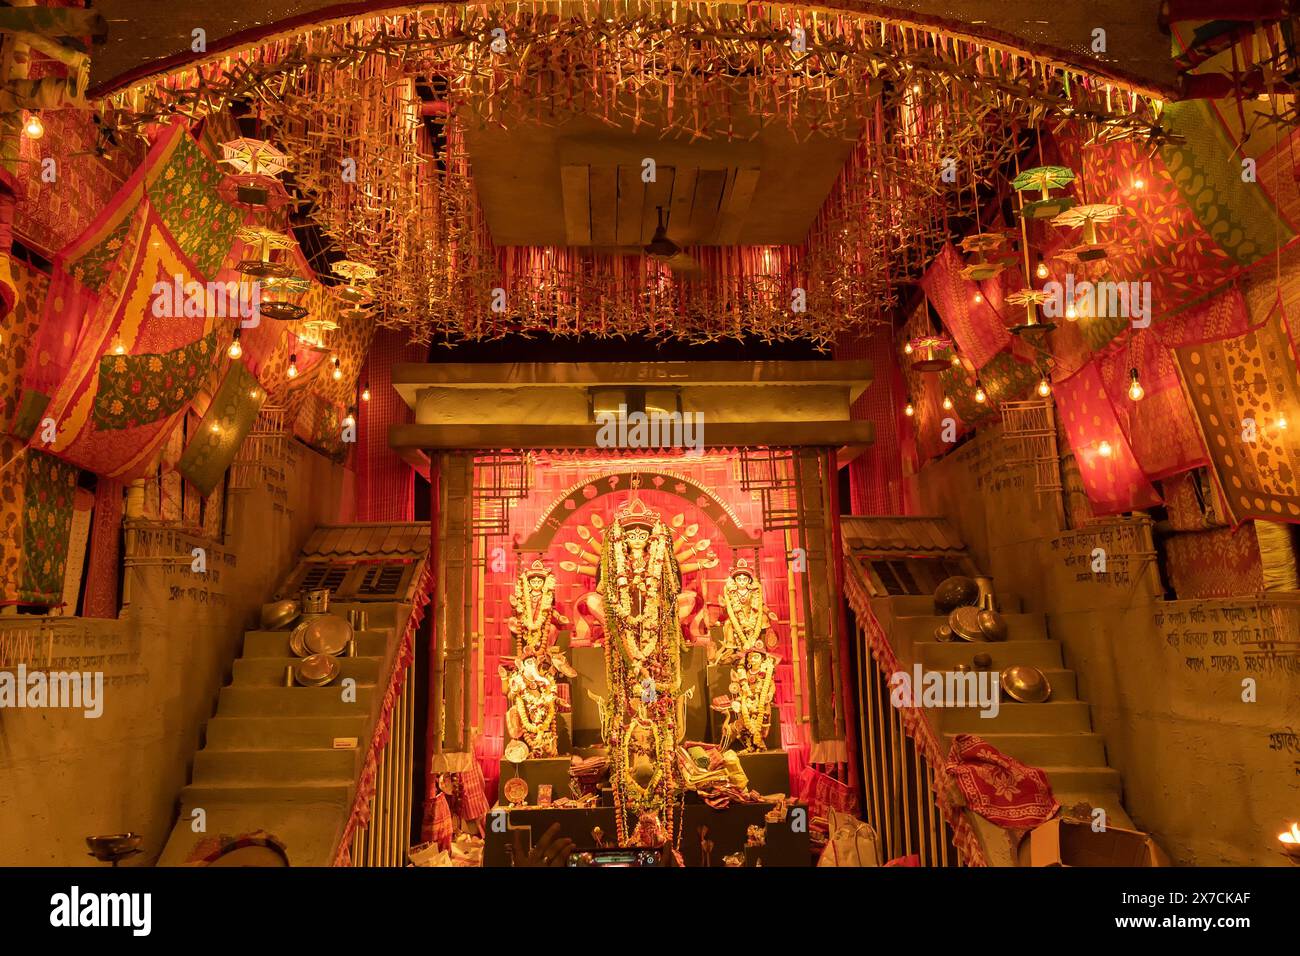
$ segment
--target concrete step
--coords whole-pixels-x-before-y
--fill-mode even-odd
[[[182,866],[197,849],[210,847],[213,835],[234,836],[265,829],[283,843],[290,866],[330,866],[345,815],[342,807],[279,803],[265,806],[238,802],[230,804],[209,803],[205,807],[204,832],[196,833],[193,829],[194,819],[188,811],[178,820],[156,865],[162,867]]]
[[[928,616],[934,614],[934,604],[932,595],[893,595],[883,598],[874,598],[873,603],[879,601],[887,604],[895,616]],[[1023,603],[1018,595],[997,594],[997,606],[1003,614],[1017,614],[1022,611]]]
[[[355,776],[360,749],[298,749],[277,751],[271,750],[217,750],[205,749],[196,755],[193,773],[193,782],[195,786],[228,784],[237,785],[274,784],[290,780],[301,786],[321,784],[351,784]]]
[[[281,657],[243,657],[234,662],[232,687],[272,687],[285,685],[286,668],[293,664],[293,659]],[[359,686],[369,686],[378,683],[382,659],[378,657],[355,657],[339,657],[340,679],[350,677],[356,680]]]
[[[277,716],[325,716],[344,717],[358,715],[369,715],[376,688],[361,686],[355,687],[355,701],[346,703],[343,699],[344,688],[339,683],[330,686],[317,688],[299,687],[225,687],[220,692],[217,714],[224,717]]]
[[[254,630],[246,632],[242,655],[246,657],[271,657],[294,658],[289,646],[289,639],[293,630],[270,631]],[[392,631],[372,629],[356,633],[357,653],[359,657],[384,657]]]
[[[1088,732],[1092,730],[1088,704],[1080,701],[1051,701],[1039,704],[1022,704],[1003,700],[995,717],[982,717],[979,708],[935,708],[931,711],[937,718],[939,728],[946,734],[963,732],[981,735],[1007,733],[1055,733]]]
[[[350,717],[236,717],[216,716],[207,723],[205,750],[284,750],[296,748],[316,749],[331,746],[335,738],[357,737],[359,744],[366,744],[364,736],[369,722],[368,715],[358,714]]]
[[[1108,792],[1119,793],[1122,789],[1121,776],[1118,771],[1108,767],[1042,766],[1041,768],[1048,776],[1054,795],[1059,791],[1066,792],[1093,793]]]
[[[894,630],[895,640],[908,643],[933,642],[935,630],[948,621],[947,616],[925,615],[897,617],[894,622]],[[1008,626],[1009,641],[1043,640],[1048,637],[1044,616],[1040,613],[1017,614],[1002,614]]]
[[[1103,737],[1095,733],[1020,733],[1016,734],[994,733],[980,733],[981,737],[999,750],[1031,766],[1054,765],[1088,767],[1107,767]],[[945,734],[945,754],[950,751],[955,734]]]
[[[968,642],[960,641],[947,643],[933,641],[921,642],[913,645],[913,655],[928,670],[950,670],[958,663],[970,663],[976,653],[988,653],[992,659],[992,668],[1000,670],[1013,665],[1027,665],[1037,667],[1045,671],[1060,671],[1064,669],[1060,642],[1048,640],[1010,640],[1005,642]]]
[[[192,809],[200,807],[210,811],[212,807],[237,805],[250,806],[263,806],[332,807],[345,810],[350,804],[351,783],[287,784],[280,786],[264,783],[248,783],[224,782],[211,784],[191,784],[181,791],[182,817],[188,817]]]
[[[1121,796],[1119,790],[1079,791],[1068,790],[1053,786],[1053,795],[1063,808],[1083,802],[1106,811],[1106,825],[1125,829],[1140,830],[1126,812],[1121,803]]]

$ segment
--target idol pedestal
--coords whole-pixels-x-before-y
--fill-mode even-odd
[[[805,867],[812,865],[811,846],[807,825],[807,805],[800,803],[790,804],[786,819],[767,824],[764,817],[773,807],[769,804],[733,804],[719,811],[701,803],[687,803],[682,810],[680,848],[686,867],[724,867],[723,856],[745,852],[749,826],[766,827],[765,846],[750,848],[746,865]],[[509,847],[513,845],[512,829],[528,829],[522,841],[526,851],[553,824],[560,824],[557,836],[571,839],[578,851],[597,847],[591,830],[600,827],[605,845],[616,845],[615,810],[611,807],[557,808],[496,809],[489,814],[484,850],[484,866],[511,866]],[[497,810],[505,813],[505,832],[492,824]],[[701,844],[702,839],[714,843],[707,855]]]

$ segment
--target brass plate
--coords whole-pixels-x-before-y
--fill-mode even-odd
[[[971,605],[956,608],[949,616],[949,625],[956,636],[964,641],[983,641],[984,637],[978,619],[980,609]]]
[[[340,617],[326,614],[308,621],[303,632],[303,644],[310,654],[325,654],[335,656],[341,654],[346,648],[353,635],[353,629],[347,621]]]

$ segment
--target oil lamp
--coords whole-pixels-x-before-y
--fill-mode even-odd
[[[1288,830],[1278,835],[1278,840],[1281,845],[1283,852],[1292,863],[1300,865],[1300,824],[1293,822]]]

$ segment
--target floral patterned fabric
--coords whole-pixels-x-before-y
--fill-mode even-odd
[[[95,426],[102,429],[123,429],[158,420],[178,412],[190,402],[210,371],[215,351],[216,330],[179,349],[162,354],[106,355],[100,360],[99,385],[94,402]]]
[[[0,468],[0,528],[7,542],[0,565],[0,604],[31,604],[51,606],[61,604],[78,472],[76,468],[34,449],[26,449]]]
[[[158,177],[149,188],[148,195],[179,247],[193,262],[201,275],[210,276],[217,271],[235,239],[236,230],[242,223],[245,213],[225,202],[216,190],[223,174],[188,135],[183,137]]]

